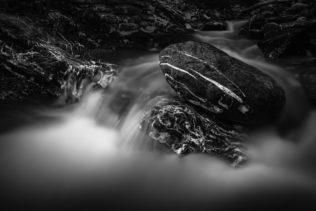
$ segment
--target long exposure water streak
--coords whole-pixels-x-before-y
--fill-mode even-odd
[[[79,104],[61,108],[48,108],[24,113],[22,118],[31,118],[35,112],[37,118],[29,124],[20,126],[1,134],[1,163],[5,173],[4,178],[9,190],[18,192],[26,197],[43,198],[61,194],[69,194],[87,191],[100,191],[104,196],[111,195],[116,198],[116,192],[120,192],[122,198],[152,202],[163,201],[180,207],[196,203],[204,205],[217,205],[231,199],[240,200],[243,195],[251,196],[253,192],[259,195],[290,188],[316,193],[315,168],[316,133],[313,127],[316,123],[316,113],[310,113],[306,121],[307,105],[300,87],[293,77],[279,66],[266,62],[253,41],[238,37],[237,32],[243,22],[228,22],[228,31],[216,32],[198,32],[192,35],[192,39],[210,43],[216,46],[232,56],[258,68],[274,77],[287,92],[287,104],[282,116],[277,124],[250,133],[247,152],[250,158],[249,164],[235,170],[223,162],[204,155],[190,155],[181,159],[154,143],[139,130],[139,124],[145,112],[154,102],[157,96],[174,94],[161,73],[157,54],[145,53],[139,57],[121,58],[119,63],[120,73],[116,81],[105,91],[88,92]]]

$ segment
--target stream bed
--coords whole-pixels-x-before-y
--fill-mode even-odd
[[[193,40],[210,43],[232,56],[263,71],[273,77],[286,91],[287,103],[277,123],[251,132],[246,146],[249,162],[245,165],[236,169],[217,159],[206,155],[193,154],[180,158],[153,141],[140,131],[140,124],[145,112],[152,106],[158,96],[175,94],[166,81],[159,67],[158,54],[149,52],[131,52],[118,53],[121,58],[117,59],[120,68],[118,77],[108,89],[103,91],[91,91],[88,87],[83,98],[79,103],[65,106],[55,105],[35,109],[23,108],[16,109],[0,121],[1,126],[5,127],[8,122],[17,123],[0,132],[1,147],[0,161],[3,174],[1,178],[4,185],[3,191],[9,203],[19,199],[24,203],[41,207],[50,204],[88,206],[100,204],[106,207],[113,207],[119,209],[123,207],[153,209],[179,208],[188,209],[195,207],[229,208],[253,206],[263,207],[269,204],[283,205],[285,202],[291,204],[310,204],[316,193],[316,132],[314,128],[316,123],[316,112],[309,111],[307,103],[299,84],[284,68],[265,61],[255,42],[238,36],[237,32],[244,21],[228,22],[228,31],[197,32],[191,36]],[[100,60],[108,61],[106,54],[98,53]],[[264,195],[271,200],[267,202],[261,200]]]

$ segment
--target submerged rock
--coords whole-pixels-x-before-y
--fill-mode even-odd
[[[231,162],[235,166],[240,164],[246,161],[246,156],[241,150],[242,134],[236,130],[206,117],[198,113],[190,106],[185,104],[177,99],[172,99],[162,98],[157,103],[145,117],[143,123],[146,127],[146,131],[150,137],[156,141],[169,147],[180,156],[189,153],[205,153],[221,157]]]
[[[280,112],[285,103],[285,93],[276,83],[272,78],[259,70],[232,57],[213,46],[209,44],[190,41],[189,42],[174,44],[164,49],[160,54],[160,64],[162,71],[171,87],[179,94],[182,99],[208,112],[230,121],[246,124],[261,123],[272,120]]]

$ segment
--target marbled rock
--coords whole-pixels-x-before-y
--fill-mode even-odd
[[[262,123],[269,121],[279,113],[285,104],[285,93],[276,83],[272,78],[259,70],[238,60],[209,44],[190,41],[189,42],[174,44],[164,49],[160,54],[160,64],[162,71],[171,87],[179,94],[182,99],[208,112],[216,115],[226,120],[245,124]]]
[[[149,136],[156,141],[169,147],[176,153],[181,155],[194,152],[209,153],[207,154],[218,156],[230,161],[234,165],[240,164],[246,160],[246,157],[241,150],[241,146],[242,134],[238,132],[234,129],[219,123],[196,112],[193,108],[176,99],[161,98],[156,104],[145,116],[143,123]]]

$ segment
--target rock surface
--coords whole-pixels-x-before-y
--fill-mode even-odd
[[[252,124],[256,123],[260,124],[277,116],[285,104],[285,93],[276,83],[272,78],[259,70],[240,61],[228,55],[210,44],[189,41],[189,42],[174,44],[167,47],[160,54],[160,64],[162,71],[171,87],[180,95],[182,99],[210,113],[218,116],[229,121],[245,124]]]
[[[62,96],[64,101],[72,101],[80,98],[86,86],[90,86],[94,85],[99,87],[106,88],[114,79],[117,72],[114,65],[101,62],[95,62],[87,60],[75,54],[77,52],[76,45],[57,38],[44,33],[31,22],[25,19],[3,14],[0,14],[0,43],[1,47],[0,52],[0,100],[15,101],[30,99],[55,99]]]
[[[281,24],[273,23],[269,23],[265,24],[263,31],[263,37],[258,44],[266,58],[273,59],[289,55],[294,56],[301,56],[316,55],[316,40],[312,37],[315,37],[316,33],[316,19],[309,20],[303,17],[288,23]]]
[[[310,103],[315,109],[316,105],[316,61],[314,58],[314,60],[306,62],[303,63],[305,64],[298,66],[303,70],[299,72],[296,75],[298,79],[301,83],[303,88]]]
[[[183,155],[189,153],[205,153],[216,156],[222,157],[232,163],[232,165],[237,166],[246,161],[246,157],[242,150],[243,135],[235,129],[229,127],[197,113],[192,107],[177,99],[161,98],[157,103],[145,116],[143,124],[147,132],[152,139],[171,148],[175,152],[180,155]]]
[[[100,49],[109,52],[119,49],[131,49],[157,51],[174,42],[179,40],[179,34],[184,38],[186,33],[191,33],[195,30],[209,29],[215,26],[226,27],[225,20],[234,18],[231,7],[224,8],[220,7],[207,7],[203,4],[195,4],[188,0],[150,0],[146,1],[138,0],[108,0],[104,1],[94,0],[30,0],[26,1],[14,0],[1,0],[0,15],[0,39],[1,59],[0,63],[1,71],[0,99],[19,101],[35,97],[42,98],[53,98],[61,95],[64,91],[63,87],[80,87],[81,81],[91,81],[91,75],[96,74],[97,79],[101,73],[103,79],[107,78],[111,81],[113,66],[102,62],[93,62],[89,54],[90,50]],[[68,78],[72,78],[68,81],[76,81],[77,76],[81,78],[73,85],[63,85]],[[69,91],[78,97],[81,91]],[[105,79],[98,85],[105,86]],[[75,72],[71,77],[67,75],[71,72]],[[82,80],[84,76],[87,72],[87,79]]]
[[[302,1],[298,2],[294,1],[265,1],[254,5],[245,10],[240,18],[245,18],[245,16],[249,16],[248,24],[242,29],[241,34],[246,35],[251,38],[259,41],[258,45],[266,58],[275,60],[282,57],[293,56],[316,56],[316,1]]]
[[[50,30],[58,31],[69,40],[79,42],[88,48],[99,48],[113,50],[120,48],[135,48],[149,50],[159,50],[178,39],[178,34],[190,33],[194,31],[203,29],[205,24],[212,25],[212,23],[223,24],[225,20],[234,18],[229,5],[225,9],[210,7],[205,7],[205,5],[197,5],[185,0],[150,0],[146,1],[138,0],[108,0],[104,1],[96,0],[74,0],[70,1],[64,0],[57,1],[51,0],[30,0],[25,2],[18,0],[4,0],[3,6],[0,10],[10,14],[20,16],[25,16],[44,25]]]

